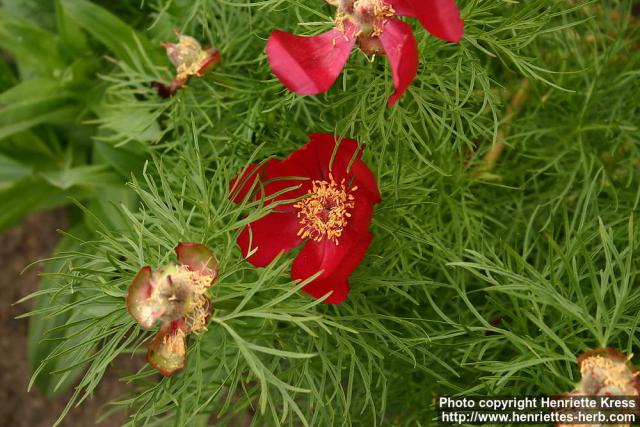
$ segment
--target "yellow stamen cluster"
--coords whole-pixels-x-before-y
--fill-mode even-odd
[[[632,381],[634,376],[627,365],[626,361],[620,360],[613,360],[610,358],[599,355],[595,355],[586,359],[582,362],[580,370],[583,378],[589,375],[597,375],[602,382],[603,387],[615,387],[616,389],[624,391],[624,395],[637,395],[638,393]]]
[[[192,332],[199,333],[207,330],[207,321],[210,314],[210,305],[209,301],[205,296],[201,296],[197,301],[190,311],[185,317],[186,322]]]
[[[320,241],[326,238],[338,245],[339,239],[351,216],[350,212],[355,206],[354,197],[351,193],[357,190],[357,186],[347,190],[344,178],[340,183],[336,182],[330,173],[329,181],[321,180],[314,180],[306,198],[294,204],[294,207],[298,209],[297,216],[301,226],[298,232],[298,236],[316,241]]]
[[[195,294],[200,295],[204,294],[211,285],[212,277],[201,273],[189,270],[186,266],[179,266],[177,272],[171,275],[174,283],[179,283],[181,287],[188,289],[192,289]]]
[[[173,354],[180,355],[185,355],[185,343],[184,339],[186,335],[182,330],[178,328],[175,332],[163,336],[162,341],[163,339],[162,347],[163,353],[173,355]]]
[[[376,37],[382,34],[384,25],[389,17],[395,16],[396,12],[392,6],[383,0],[352,0],[350,1],[344,1],[338,5],[338,9],[335,20],[335,26],[339,31],[344,31],[344,21],[347,19],[359,26],[356,36],[362,35],[372,37]]]

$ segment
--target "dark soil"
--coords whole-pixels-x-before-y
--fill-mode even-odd
[[[55,247],[59,239],[57,229],[66,227],[66,220],[64,210],[31,215],[21,223],[0,236],[0,263],[2,270],[0,277],[0,379],[0,426],[13,427],[47,427],[53,424],[66,404],[68,394],[46,399],[36,390],[27,393],[27,387],[31,374],[26,355],[26,339],[28,324],[27,319],[15,320],[16,316],[30,310],[29,304],[11,305],[16,301],[37,289],[39,280],[38,273],[43,270],[41,266],[35,267],[21,275],[20,273],[29,262],[47,257]],[[121,395],[126,391],[126,385],[119,382],[115,373],[107,373],[96,391],[95,396],[70,412],[61,425],[67,427],[78,427],[93,426],[101,405]],[[125,419],[123,414],[118,414],[100,423],[105,427],[120,426]]]

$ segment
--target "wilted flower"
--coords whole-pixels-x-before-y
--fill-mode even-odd
[[[365,163],[361,159],[362,149],[355,140],[345,138],[338,141],[330,134],[311,134],[309,142],[281,161],[273,160],[264,165],[253,165],[231,183],[231,197],[237,204],[247,197],[255,200],[262,196],[275,196],[264,202],[268,205],[278,203],[270,213],[262,218],[249,224],[238,237],[238,243],[249,262],[258,267],[266,266],[283,251],[289,251],[300,245],[304,245],[293,264],[291,275],[293,279],[305,280],[322,270],[320,275],[302,289],[317,299],[331,292],[325,303],[342,303],[349,292],[348,278],[362,260],[372,240],[369,228],[373,213],[373,206],[381,201],[375,177]],[[260,182],[261,193],[249,194],[257,178]]]
[[[575,391],[580,394],[592,396],[596,395],[615,396],[638,396],[640,389],[640,382],[636,373],[636,369],[627,357],[622,353],[613,349],[598,349],[585,353],[578,358],[578,364],[582,378]]]
[[[402,95],[414,79],[417,72],[418,62],[417,46],[411,26],[394,17],[399,16],[415,17],[432,34],[447,41],[458,42],[464,34],[464,25],[457,6],[453,0],[325,0],[336,8],[335,29],[313,37],[304,37],[277,30],[273,31],[266,46],[266,52],[274,74],[290,90],[303,95],[317,94],[327,91],[333,84],[344,67],[357,40],[361,50],[367,53],[386,54],[391,65],[395,92],[389,100],[388,105],[394,104]]]
[[[197,243],[181,243],[175,248],[180,265],[169,265],[154,271],[148,266],[143,267],[134,278],[130,285],[126,301],[129,313],[143,329],[151,329],[157,322],[161,323],[161,329],[148,346],[147,361],[164,375],[169,375],[184,366],[186,346],[186,335],[191,332],[198,333],[205,330],[211,311],[211,303],[204,294],[218,277],[218,265],[214,254],[206,247]]]
[[[166,50],[167,55],[172,63],[176,68],[177,74],[169,87],[156,81],[153,85],[158,89],[159,94],[162,98],[166,98],[172,95],[180,88],[186,84],[191,76],[202,77],[210,70],[214,68],[220,61],[221,56],[219,51],[215,48],[203,49],[198,41],[192,37],[177,33],[179,40],[178,44],[170,43],[166,43],[162,45]]]
[[[600,348],[582,354],[577,360],[581,375],[581,380],[574,390],[560,397],[599,396],[608,396],[612,397],[619,396],[640,396],[640,382],[636,368],[630,361],[631,356],[627,357],[617,350],[609,348]],[[555,424],[559,427],[566,427],[571,424]],[[602,426],[610,424],[590,424],[590,426]],[[629,424],[615,424],[620,427],[629,426]],[[584,426],[573,424],[573,426],[579,427]]]

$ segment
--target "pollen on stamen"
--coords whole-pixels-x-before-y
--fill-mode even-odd
[[[297,235],[304,239],[308,238],[318,242],[324,239],[329,239],[337,245],[344,229],[347,225],[351,215],[350,211],[354,208],[355,204],[352,192],[357,191],[357,186],[347,190],[345,178],[339,184],[330,173],[329,180],[314,180],[306,198],[294,204],[294,207],[298,209],[297,216],[299,220],[300,228]]]
[[[336,17],[336,28],[341,29],[341,22],[345,17],[358,26],[357,37],[363,36],[368,37],[377,37],[381,35],[389,17],[393,17],[396,13],[392,5],[388,4],[383,0],[357,0],[344,3],[338,6],[338,11]]]

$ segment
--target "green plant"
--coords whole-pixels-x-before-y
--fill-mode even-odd
[[[199,242],[213,249],[219,259],[220,277],[209,291],[214,311],[207,331],[188,340],[188,363],[180,375],[161,379],[147,366],[124,378],[133,391],[113,404],[130,413],[129,425],[234,425],[234,414],[250,411],[254,425],[436,425],[432,397],[441,394],[533,395],[569,392],[577,380],[576,355],[591,348],[610,345],[628,353],[637,349],[638,262],[636,214],[640,200],[638,141],[640,37],[630,1],[553,3],[543,0],[515,3],[498,0],[461,0],[467,33],[460,45],[448,45],[416,29],[422,61],[417,79],[394,108],[384,108],[393,87],[388,66],[361,53],[355,54],[338,83],[326,94],[305,98],[284,91],[270,72],[263,50],[266,37],[275,27],[313,35],[331,27],[331,8],[319,0],[213,1],[146,1],[138,10],[116,2],[112,9],[137,25],[136,37],[109,13],[84,0],[66,0],[57,5],[89,48],[88,60],[101,63],[100,80],[88,76],[84,83],[102,87],[99,100],[87,106],[92,148],[101,147],[108,166],[81,166],[129,180],[129,187],[117,187],[133,202],[102,210],[108,195],[86,196],[77,208],[91,227],[89,237],[77,229],[57,254],[31,317],[58,322],[37,329],[53,338],[34,359],[42,361],[34,379],[50,386],[79,379],[66,411],[89,396],[117,355],[142,353],[151,334],[139,330],[123,304],[132,276],[144,265],[161,266],[173,261],[169,254],[178,242]],[[230,181],[247,165],[294,151],[308,132],[327,132],[354,138],[367,145],[363,159],[375,172],[383,199],[373,218],[374,241],[362,265],[352,277],[348,301],[336,307],[321,304],[298,292],[305,283],[292,283],[288,272],[294,255],[284,255],[264,269],[255,269],[243,259],[234,241],[243,227],[271,209],[259,200],[236,205],[228,199]],[[171,73],[160,65],[155,44],[172,39],[175,28],[221,50],[222,66],[201,79],[195,79],[169,99],[159,100],[150,83],[170,81]],[[114,63],[100,59],[101,44],[120,59]],[[12,163],[16,176],[26,171]],[[514,100],[523,89],[529,97]]]

